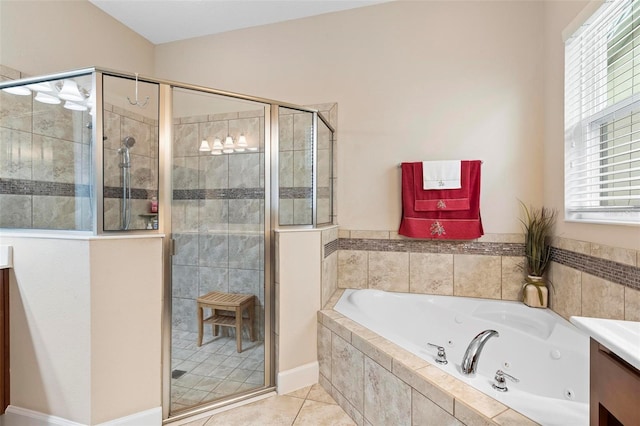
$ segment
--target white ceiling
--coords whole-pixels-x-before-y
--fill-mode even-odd
[[[154,44],[158,44],[207,35],[317,15],[371,5],[391,0],[88,0],[93,4]]]

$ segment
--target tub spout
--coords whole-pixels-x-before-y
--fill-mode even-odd
[[[474,375],[476,371],[478,362],[483,348],[488,339],[494,336],[499,338],[499,333],[494,330],[484,330],[475,337],[472,340],[467,348],[462,361],[462,373],[466,375]]]

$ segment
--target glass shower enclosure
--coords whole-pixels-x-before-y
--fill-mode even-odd
[[[334,128],[314,109],[217,90],[102,69],[90,68],[71,72],[0,83],[0,228],[86,233],[94,236],[164,234],[164,282],[163,337],[163,417],[178,417],[247,398],[275,388],[275,357],[273,269],[274,229],[289,226],[308,228],[333,222],[333,162]],[[199,337],[198,299],[210,293],[250,296],[253,301],[253,337],[247,328],[205,326],[201,343]],[[205,310],[205,315],[230,314]],[[240,332],[241,348],[235,342]]]

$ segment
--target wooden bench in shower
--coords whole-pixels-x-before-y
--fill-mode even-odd
[[[237,352],[242,352],[242,326],[246,324],[249,328],[251,341],[255,341],[254,325],[255,299],[255,295],[233,294],[218,292],[211,292],[197,299],[198,327],[198,346],[202,346],[203,332],[203,328],[205,323],[212,325],[212,332],[214,336],[218,336],[218,327],[235,327]],[[204,311],[205,307],[211,309],[211,316],[204,318]],[[248,312],[248,317],[243,317],[243,312],[246,308]]]

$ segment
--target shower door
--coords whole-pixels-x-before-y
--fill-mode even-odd
[[[171,236],[176,245],[171,261],[172,332],[171,341],[171,416],[189,411],[195,407],[227,402],[270,386],[271,371],[264,359],[270,359],[269,325],[265,318],[265,305],[270,293],[265,288],[265,244],[270,242],[265,229],[265,117],[269,120],[269,105],[183,88],[173,88]],[[198,330],[199,324],[197,299],[211,293],[248,295],[254,302],[253,323],[255,338],[252,342],[248,327],[242,327],[241,351],[236,347],[235,312],[203,310],[205,319],[213,314],[229,316],[230,326],[222,326],[215,336],[211,325],[205,323],[202,344],[198,344]],[[243,315],[248,322],[249,316],[245,309]]]

